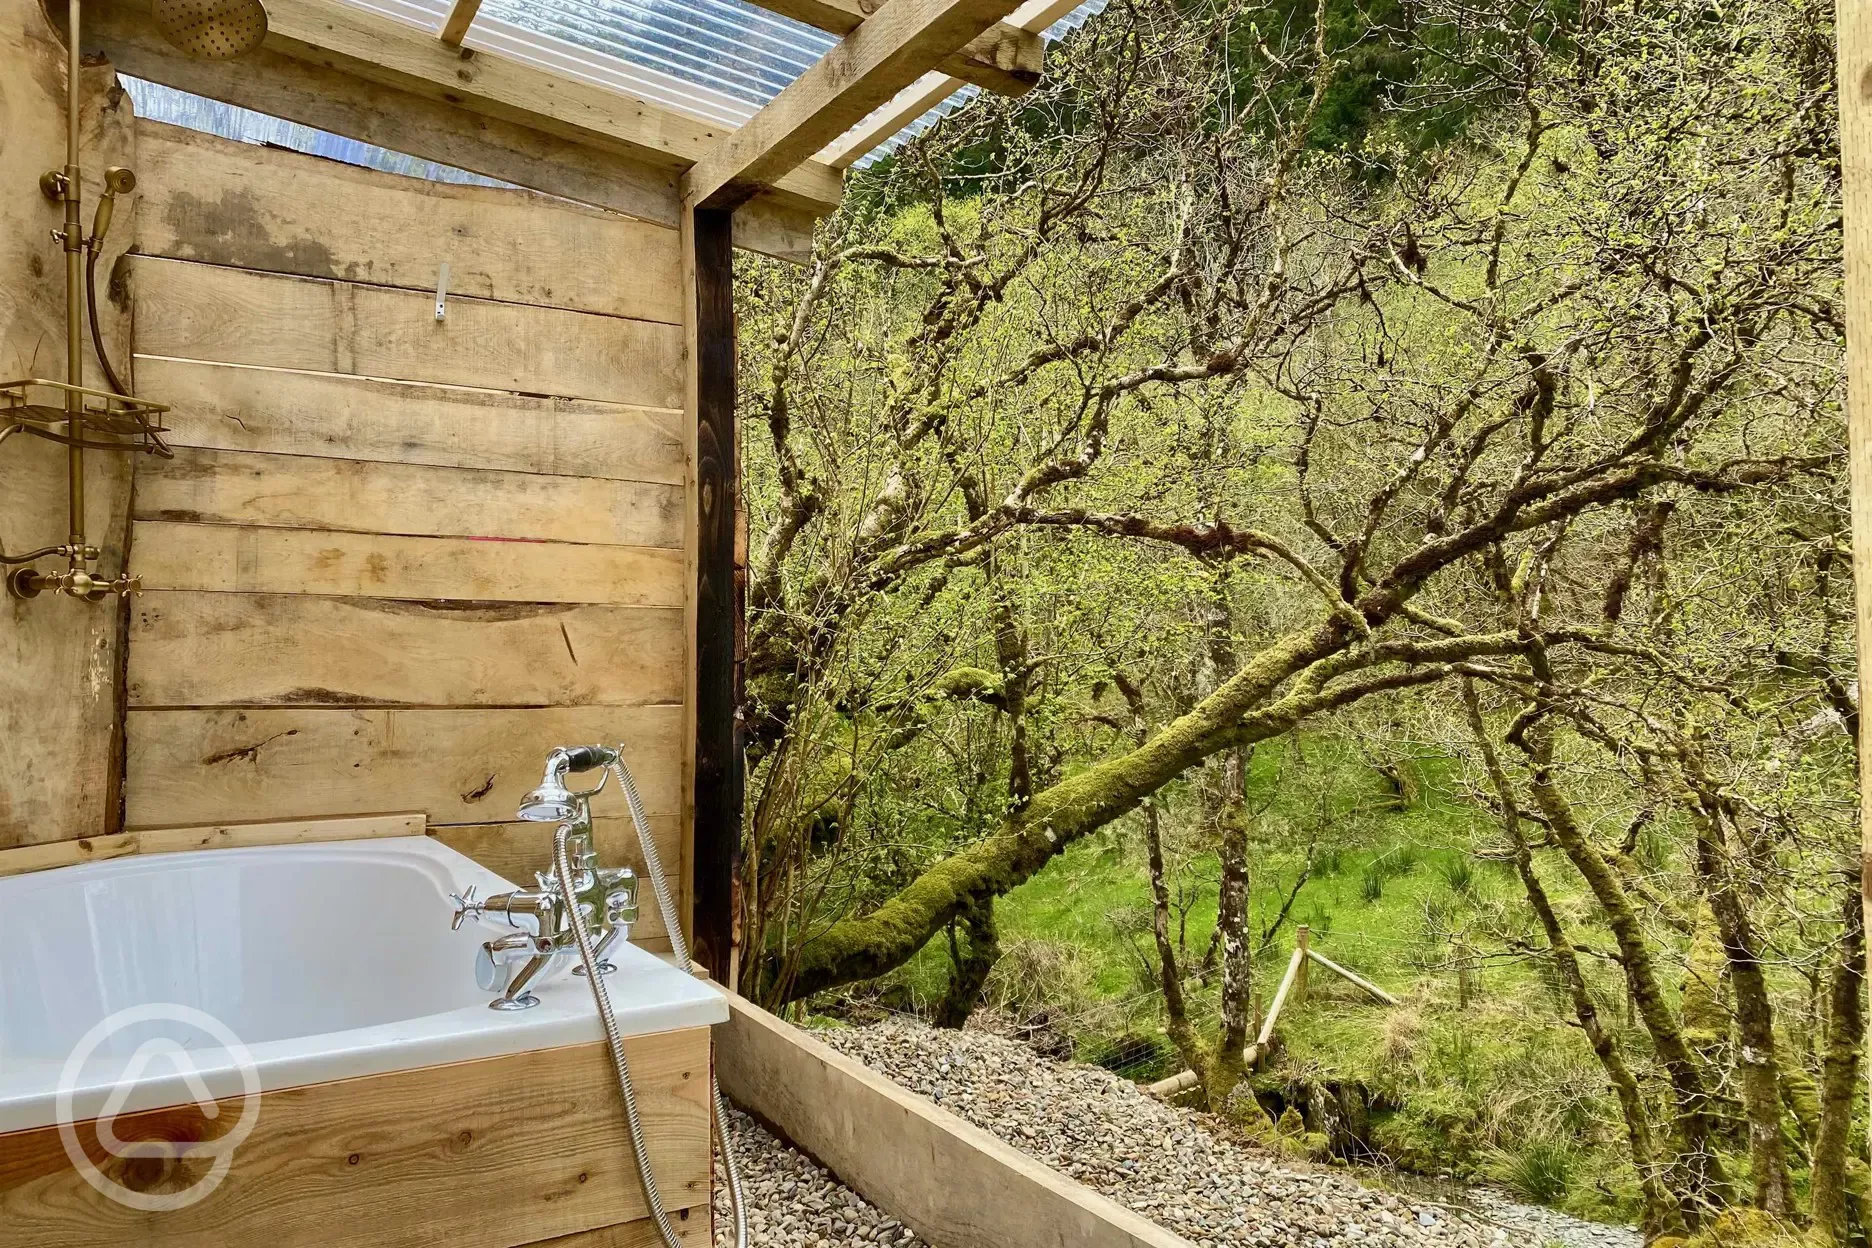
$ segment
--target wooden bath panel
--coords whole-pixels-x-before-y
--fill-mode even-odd
[[[239,1147],[222,1182],[194,1205],[156,1213],[132,1209],[95,1190],[71,1164],[55,1126],[0,1136],[0,1239],[34,1248],[505,1248],[561,1240],[561,1248],[635,1248],[655,1242],[622,1225],[647,1217],[608,1052],[602,1042],[264,1093],[253,1132]],[[678,1223],[706,1228],[709,1219],[708,1030],[694,1029],[633,1038],[626,1045],[659,1188],[667,1209],[688,1212]],[[213,1164],[204,1158],[119,1159],[98,1148],[94,1123],[84,1123],[78,1137],[103,1174],[133,1191],[168,1194],[188,1189]],[[240,1119],[240,1101],[232,1097],[211,1121],[195,1106],[118,1116],[111,1129],[120,1140],[208,1141]]]
[[[612,1226],[538,1242],[525,1248],[662,1248],[662,1242],[653,1223],[647,1218],[631,1223]],[[708,1248],[710,1242],[710,1224],[706,1209],[698,1207],[692,1210],[682,1210],[672,1221],[680,1241],[687,1248]]]

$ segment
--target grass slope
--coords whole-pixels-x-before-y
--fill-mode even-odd
[[[1474,853],[1495,840],[1489,817],[1455,792],[1442,759],[1422,759],[1409,767],[1417,791],[1404,803],[1357,749],[1318,738],[1259,750],[1248,777],[1255,873],[1252,908],[1258,942],[1285,905],[1289,918],[1257,951],[1257,996],[1270,999],[1292,949],[1294,924],[1308,923],[1315,948],[1396,994],[1404,1003],[1388,1009],[1316,966],[1308,998],[1282,1014],[1281,1045],[1252,1085],[1264,1105],[1311,1103],[1310,1128],[1340,1088],[1352,1088],[1371,1113],[1351,1127],[1386,1160],[1417,1173],[1498,1180],[1531,1200],[1602,1218],[1629,1214],[1633,1195],[1602,1074],[1530,954],[1543,945],[1511,868]],[[1134,821],[1087,840],[997,904],[1004,958],[990,986],[993,1001],[1068,1035],[1078,1055],[1142,1080],[1181,1068],[1163,1035],[1141,838]],[[1214,931],[1217,866],[1212,854],[1196,853],[1177,874],[1188,910],[1179,916],[1187,968],[1199,967]],[[949,969],[948,951],[936,941],[896,977],[891,1000],[913,1009],[941,995]],[[1543,859],[1541,867],[1559,906],[1584,920],[1584,901],[1563,862]],[[1182,825],[1198,807],[1193,794],[1171,792],[1163,813],[1173,841],[1193,839]],[[1606,1016],[1623,1020],[1623,994],[1603,976]],[[1215,988],[1193,983],[1194,1010],[1212,1016]],[[1467,1004],[1457,966],[1469,961]],[[1311,845],[1311,871],[1295,893]]]

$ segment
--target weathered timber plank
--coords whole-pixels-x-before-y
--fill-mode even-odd
[[[511,1245],[628,1222],[647,1214],[606,1045],[594,1043],[262,1093],[259,1116],[218,1187],[193,1204],[173,1210],[137,1211],[93,1189],[68,1158],[56,1126],[0,1136],[0,1219],[9,1242],[47,1248],[266,1246],[270,1248],[431,1248],[440,1243]],[[652,1163],[666,1208],[706,1206],[709,1179],[708,1032],[699,1028],[626,1040],[640,1110],[652,1141]],[[117,1116],[111,1128],[122,1141],[216,1139],[241,1118],[239,1098],[229,1098],[211,1120],[194,1105]],[[162,1167],[109,1155],[87,1122],[76,1131],[81,1146],[103,1173],[133,1190],[184,1190],[215,1163],[188,1154]]]
[[[140,854],[171,853],[213,848],[227,848],[422,835],[425,830],[425,817],[417,813],[316,820],[293,820],[253,824],[156,829],[81,838],[0,851],[0,877]]]
[[[682,167],[701,159],[726,130],[690,115],[660,108],[618,91],[487,52],[449,49],[429,34],[357,6],[340,9],[318,0],[276,0],[270,5],[267,47],[315,63],[456,104],[461,108],[589,142],[640,158]],[[827,213],[836,208],[842,187],[838,175],[822,166],[805,165],[777,183],[775,190]]]
[[[146,459],[138,463],[134,519],[320,529],[418,536],[490,537],[677,549],[681,544],[681,490],[675,486],[607,479],[183,448],[172,459]]]
[[[578,602],[678,607],[683,601],[682,558],[679,551],[652,548],[467,538],[413,537],[313,530],[141,521],[136,526],[136,565],[146,589],[255,593],[292,593],[408,599],[444,599],[477,602]]]
[[[551,871],[552,844],[557,825],[517,821],[501,823],[453,826],[435,829],[435,838],[512,882],[530,885],[537,871]],[[667,930],[647,877],[644,859],[632,821],[624,814],[594,817],[595,843],[604,866],[629,866],[639,873],[639,917],[631,932],[631,942],[660,950],[668,949]],[[654,816],[648,820],[665,873],[671,873],[680,848],[680,827],[674,816]],[[609,792],[595,800],[597,809],[623,811],[623,799]],[[679,889],[681,882],[669,874],[671,889]]]
[[[264,273],[150,257],[137,257],[130,268],[139,354],[395,379],[426,381],[661,407],[681,405],[681,329],[676,325],[469,298],[451,298],[447,320],[435,320],[433,293]]]
[[[680,609],[608,605],[514,604],[447,605],[384,599],[152,591],[133,603],[130,624],[129,697],[131,706],[627,706],[678,702],[682,695],[683,635]]]
[[[741,998],[730,996],[731,1022],[716,1032],[717,1072],[724,1092],[878,1207],[899,1218],[935,1248],[1192,1248],[1189,1242],[1040,1163],[989,1134],[835,1051]]]
[[[138,124],[140,180],[138,247],[147,254],[265,271],[434,291],[440,262],[448,262],[448,293],[672,323],[679,322],[677,231],[524,191],[421,180],[145,121]]]
[[[677,706],[516,709],[133,709],[127,713],[127,822],[131,828],[407,810],[425,811],[430,826],[510,820],[522,797],[538,783],[545,754],[557,744],[621,741],[649,814],[673,814],[679,803],[681,710]]]
[[[682,484],[685,466],[680,413],[572,399],[520,395],[502,391],[143,357],[135,361],[139,393],[174,406],[165,417],[172,445],[285,454]]]
[[[445,44],[458,49],[479,11],[481,0],[452,0],[450,8],[438,32],[438,38]]]

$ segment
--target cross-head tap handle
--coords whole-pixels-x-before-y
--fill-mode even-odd
[[[451,921],[451,930],[459,930],[464,921],[471,918],[478,922],[484,906],[475,899],[476,886],[470,884],[463,893],[450,893],[450,899],[456,903],[457,909]]]

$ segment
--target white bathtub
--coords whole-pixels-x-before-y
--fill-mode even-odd
[[[595,1041],[603,1038],[587,983],[569,974],[572,958],[534,989],[542,1004],[516,1013],[489,1010],[472,972],[479,943],[509,930],[497,920],[450,930],[451,894],[474,884],[483,898],[513,885],[429,837],[410,837],[129,857],[0,880],[0,1133],[100,1116],[251,1092],[236,1051],[208,1030],[172,1021],[143,1020],[104,1037],[68,1079],[69,1106],[58,1105],[60,1079],[75,1048],[106,1018],[137,1006],[176,1005],[207,1013],[243,1045],[263,1091]],[[716,990],[637,947],[619,945],[609,955],[619,969],[607,978],[620,1024],[627,1035],[705,1026],[727,1021],[727,1006]],[[150,1041],[171,1042],[189,1051],[182,1063]],[[639,905],[655,905],[646,880]]]

